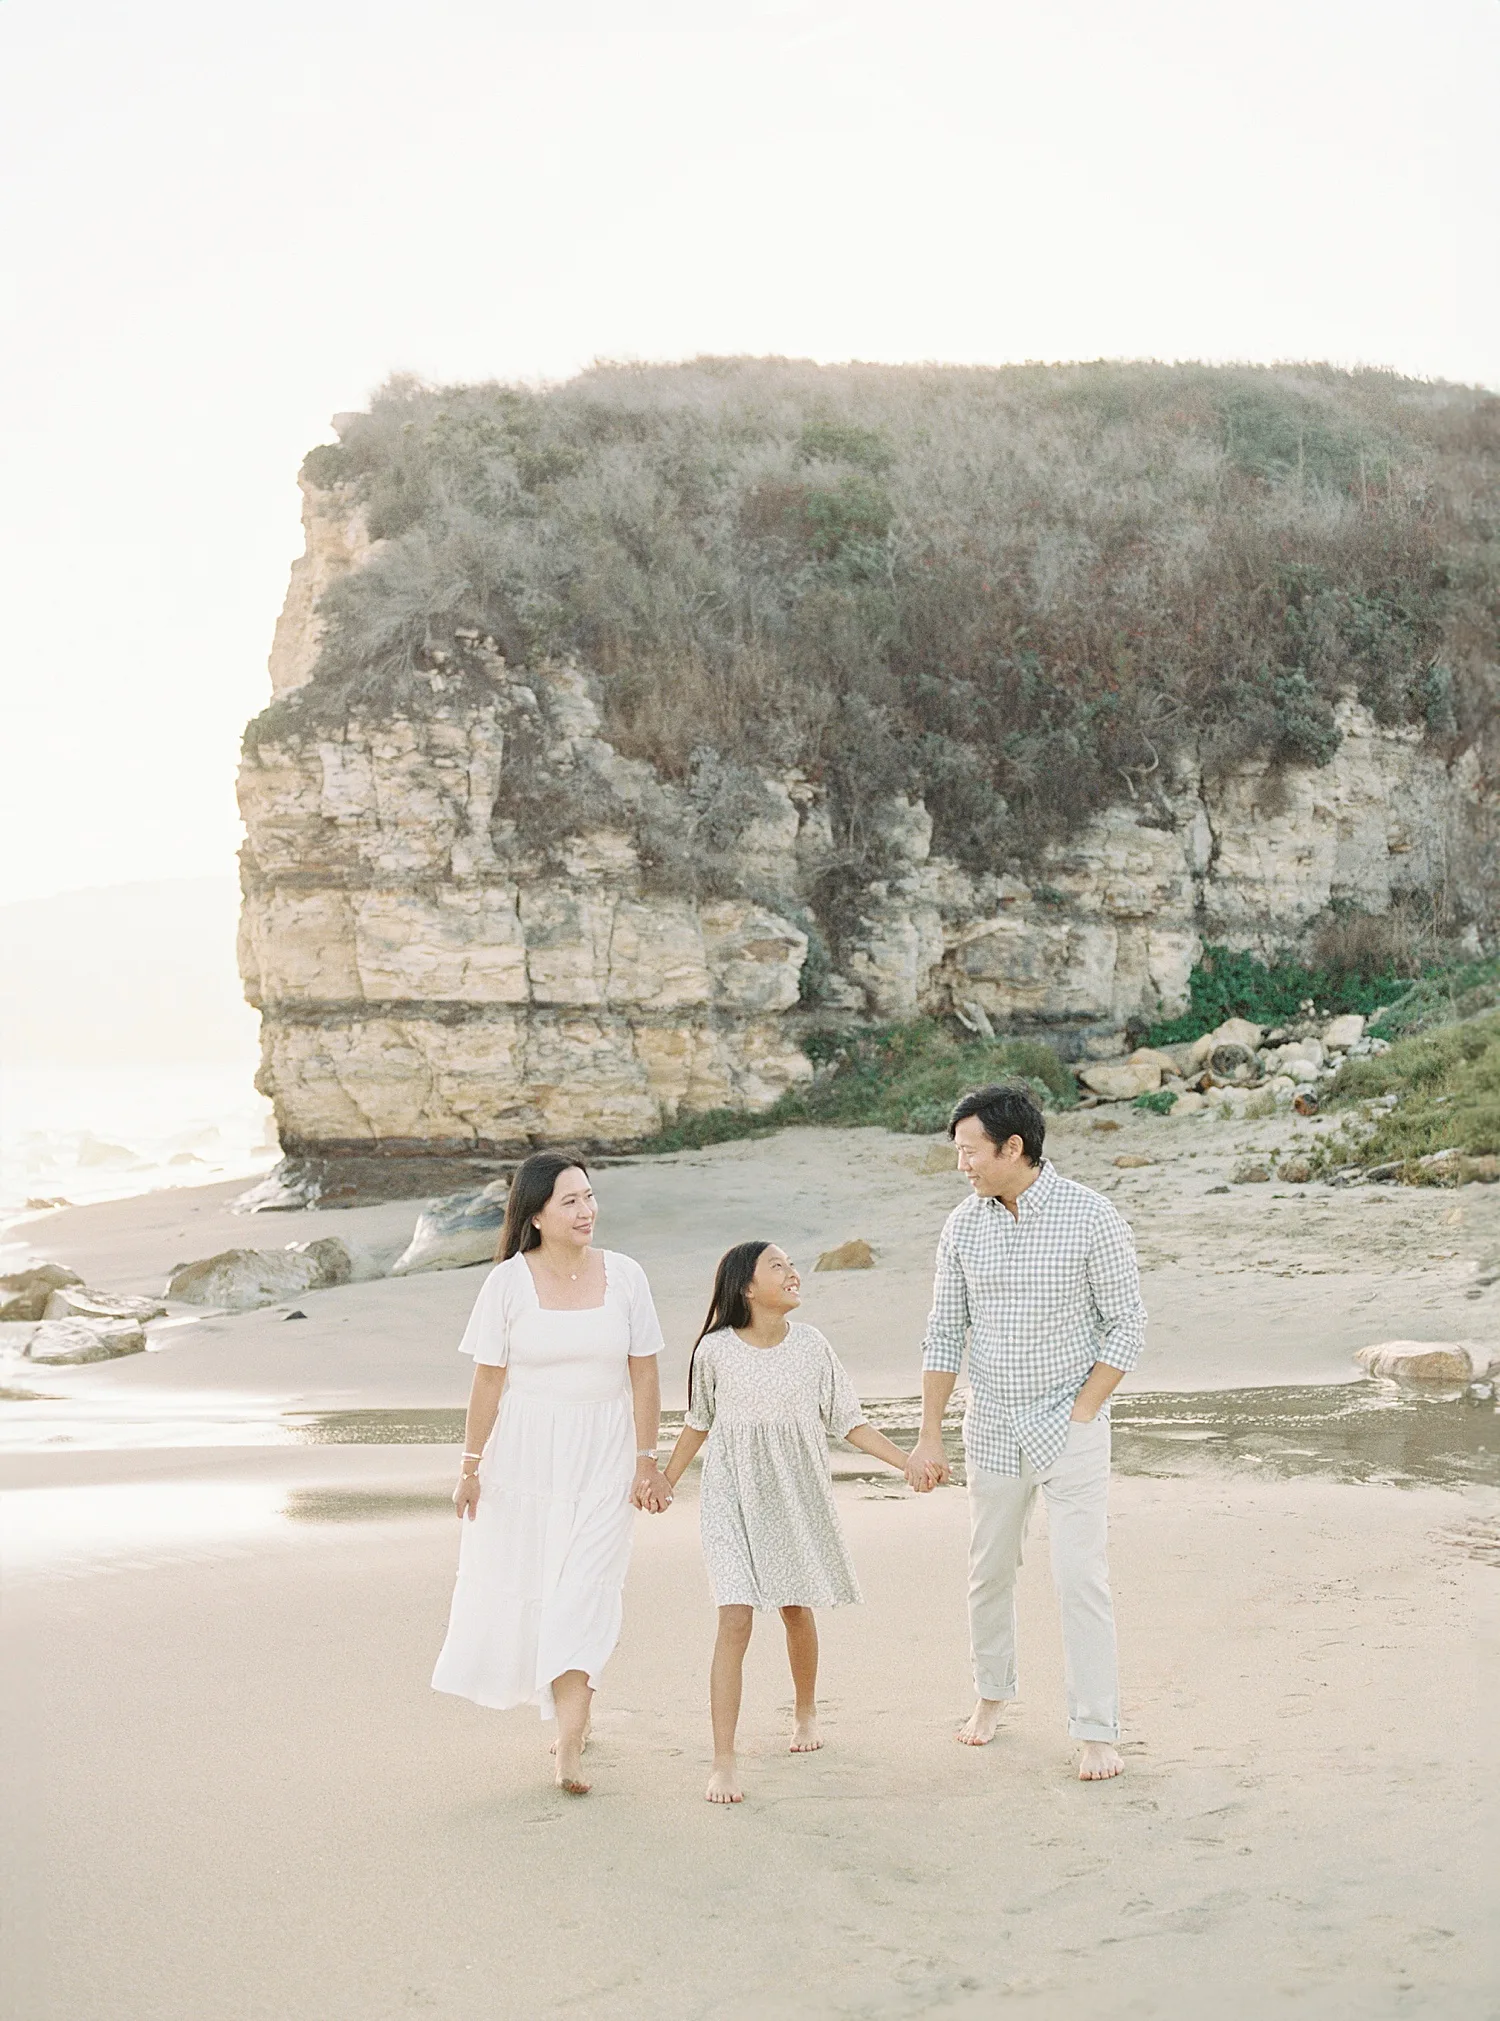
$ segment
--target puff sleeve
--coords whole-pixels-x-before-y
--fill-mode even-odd
[[[810,1329],[821,1346],[825,1357],[820,1396],[820,1413],[826,1430],[830,1436],[841,1438],[849,1431],[865,1421],[865,1414],[859,1398],[846,1371],[824,1336],[815,1329]]]
[[[707,1434],[712,1429],[715,1413],[715,1362],[713,1340],[712,1336],[699,1343],[690,1362],[688,1408],[684,1418],[684,1427]]]
[[[629,1326],[629,1354],[632,1358],[656,1355],[662,1351],[665,1343],[645,1271],[632,1259],[610,1252],[606,1267],[617,1269],[622,1280]]]
[[[515,1281],[514,1266],[526,1267],[517,1256],[491,1269],[481,1287],[459,1346],[459,1352],[471,1356],[475,1362],[495,1366],[506,1366],[509,1356],[509,1332],[514,1300]]]

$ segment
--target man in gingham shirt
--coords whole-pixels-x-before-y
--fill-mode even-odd
[[[1053,1570],[1061,1604],[1070,1734],[1083,1742],[1081,1780],[1119,1775],[1119,1696],[1107,1549],[1107,1501],[1110,1460],[1109,1396],[1142,1351],[1145,1317],[1129,1226],[1103,1196],[1060,1176],[1042,1154],[1045,1126],[1041,1110],[1025,1088],[993,1086],[964,1096],[948,1127],[973,1194],[948,1217],[938,1244],[933,1305],[924,1341],[923,1424],[913,1459],[925,1468],[927,1489],[948,1477],[940,1435],[943,1415],[968,1347],[970,1396],[963,1427],[971,1515],[970,1618],[977,1705],[958,1738],[977,1747],[993,1739],[1003,1703],[1017,1696],[1014,1586],[1028,1519],[1038,1488],[1047,1501]]]

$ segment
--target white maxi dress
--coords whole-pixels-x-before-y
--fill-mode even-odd
[[[544,1719],[554,1716],[551,1681],[568,1670],[583,1670],[593,1686],[618,1641],[635,1513],[629,1499],[635,1466],[635,1438],[628,1361],[659,1352],[664,1342],[644,1271],[631,1258],[604,1251],[606,1287],[602,1306],[583,1310],[543,1310],[525,1257],[518,1255],[492,1269],[479,1294],[459,1351],[508,1370],[497,1419],[479,1465],[480,1497],[475,1516],[464,1519],[448,1632],[431,1680],[434,1688],[498,1710],[535,1703]]]

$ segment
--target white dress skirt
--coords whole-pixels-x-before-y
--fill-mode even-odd
[[[601,1307],[579,1311],[543,1310],[522,1256],[495,1267],[482,1290],[461,1347],[478,1361],[508,1367],[499,1412],[478,1469],[481,1494],[475,1516],[464,1519],[448,1632],[432,1678],[433,1687],[499,1710],[534,1703],[545,1719],[553,1716],[552,1680],[569,1670],[582,1670],[594,1686],[619,1637],[635,1512],[628,1498],[636,1465],[629,1357],[657,1352],[663,1344],[645,1275],[631,1259],[605,1251],[606,1293]]]

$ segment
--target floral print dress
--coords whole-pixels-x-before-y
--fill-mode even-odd
[[[790,1605],[825,1607],[859,1602],[861,1597],[832,1496],[827,1443],[865,1421],[859,1398],[826,1338],[813,1326],[793,1320],[782,1343],[769,1349],[749,1345],[729,1328],[707,1335],[696,1350],[686,1425],[708,1434],[700,1503],[703,1549],[717,1604],[769,1609]]]

